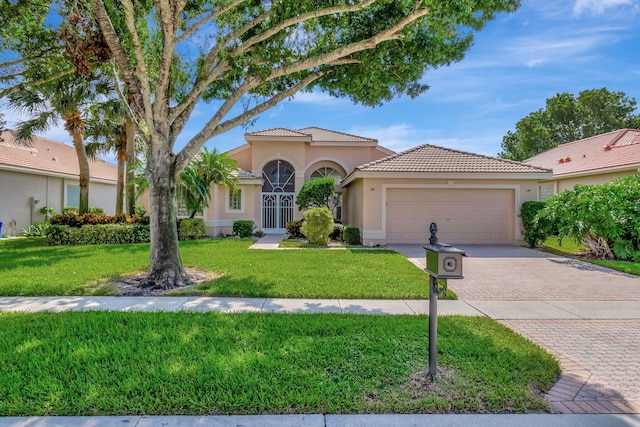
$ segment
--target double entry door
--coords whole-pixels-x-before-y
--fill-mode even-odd
[[[285,224],[294,219],[294,193],[262,193],[262,230],[268,233],[286,233]]]

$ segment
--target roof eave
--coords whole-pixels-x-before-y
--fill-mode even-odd
[[[552,179],[553,176],[551,171],[545,172],[494,172],[490,173],[484,172],[408,172],[372,172],[353,170],[342,182],[343,186],[347,185],[359,178],[402,179],[476,179],[499,180],[539,180]]]
[[[592,175],[598,175],[610,173],[619,172],[630,171],[635,169],[638,172],[640,172],[640,163],[634,163],[634,164],[612,167],[584,170],[575,172],[554,174],[553,177],[555,179],[573,177],[587,176]]]
[[[0,170],[6,170],[14,172],[24,173],[44,176],[67,179],[79,179],[78,175],[72,174],[68,174],[38,169],[35,169],[17,166],[8,165],[4,164],[0,164]],[[115,185],[117,183],[117,179],[112,180],[105,178],[90,177],[90,182],[102,183]]]

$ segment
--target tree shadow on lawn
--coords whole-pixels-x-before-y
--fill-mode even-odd
[[[94,245],[60,246],[49,246],[45,244],[36,246],[30,245],[20,245],[14,246],[12,252],[4,252],[0,259],[0,270],[9,270],[18,268],[52,266],[59,263],[72,260],[80,266],[84,259],[87,261],[96,256],[96,252],[103,252],[107,255],[116,257],[121,256],[125,256],[129,258],[141,253],[149,254],[149,244]],[[95,262],[101,262],[97,258]]]
[[[275,286],[275,284],[257,280],[254,276],[249,276],[240,278],[236,278],[229,275],[224,275],[212,281],[208,281],[183,289],[177,289],[169,293],[170,296],[206,296],[210,297],[217,296],[247,298],[262,298],[271,296],[271,291]]]

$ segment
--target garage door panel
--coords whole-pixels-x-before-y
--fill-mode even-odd
[[[471,189],[387,189],[386,224],[387,243],[427,243],[429,235],[428,230],[431,222],[437,222],[439,229],[438,236],[441,241],[454,244],[469,243],[481,243],[508,244],[514,241],[514,209],[515,199],[514,190]]]

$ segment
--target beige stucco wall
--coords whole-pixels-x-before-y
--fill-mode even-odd
[[[601,184],[625,177],[635,175],[639,173],[637,169],[627,171],[613,172],[603,174],[589,175],[585,176],[562,178],[556,179],[557,185],[557,194],[567,189],[572,190],[576,184],[591,185],[596,185]]]
[[[240,168],[261,177],[263,168],[270,162],[278,159],[288,162],[295,169],[295,191],[296,195],[315,170],[322,167],[332,167],[342,174],[344,179],[355,167],[387,156],[388,154],[373,146],[342,146],[338,145],[324,146],[302,141],[280,141],[272,139],[269,140],[252,140],[249,145],[239,147],[229,152],[230,157],[236,159]],[[218,194],[217,202],[213,202],[206,216],[208,234],[217,235],[231,229],[232,222],[237,219],[253,219],[257,225],[257,229],[261,229],[261,189],[260,185],[255,185],[245,193],[245,201],[251,199],[251,203],[246,203],[243,214],[232,214],[224,210],[226,200]],[[343,206],[342,210],[343,222],[346,214],[353,209],[359,209],[352,202],[348,206],[344,205],[344,200],[350,200],[353,189],[349,189],[349,197],[345,197],[347,192],[343,190]],[[303,218],[302,212],[295,209],[294,215],[297,220]]]
[[[206,210],[204,220],[208,236],[215,237],[225,234],[228,235],[232,234],[232,230],[233,222],[237,220],[253,220],[257,226],[256,230],[260,230],[260,197],[261,187],[255,184],[245,185],[239,185],[238,187],[242,192],[242,209],[239,211],[231,211],[227,210],[227,203],[228,191],[224,186],[215,184],[212,186],[211,199],[208,210]]]
[[[0,170],[0,221],[4,223],[3,233],[7,235],[12,234],[8,224],[15,220],[14,235],[20,235],[22,230],[32,223],[44,220],[44,215],[39,212],[42,207],[47,206],[53,207],[56,211],[61,212],[63,208],[67,207],[66,190],[66,185],[78,185],[78,180],[59,177],[55,177],[12,171]],[[107,214],[113,214],[115,207],[116,188],[115,183],[109,184],[90,182],[89,193],[89,205],[103,208]],[[39,201],[33,208],[31,201],[35,199]]]
[[[348,184],[349,194],[349,213],[346,223],[360,227],[363,235],[363,244],[368,245],[382,244],[386,243],[386,225],[384,220],[386,207],[383,202],[385,192],[390,188],[441,188],[462,189],[475,188],[492,189],[513,189],[515,196],[514,216],[513,220],[515,231],[513,243],[522,244],[520,209],[523,202],[537,199],[537,180],[460,179],[416,178],[385,179],[381,178],[359,178]]]

